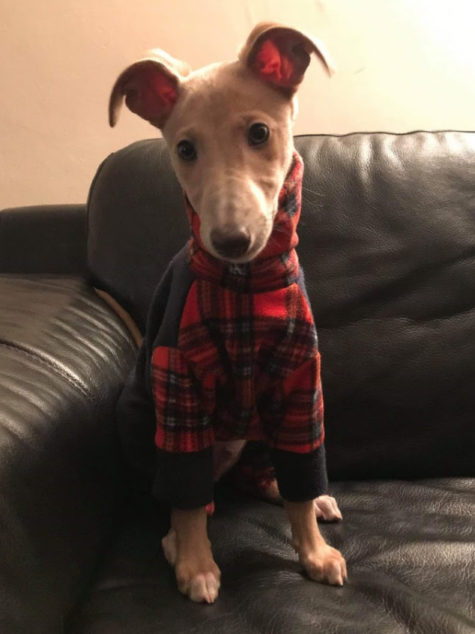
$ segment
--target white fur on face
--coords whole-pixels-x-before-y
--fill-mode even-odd
[[[220,257],[213,247],[211,236],[213,230],[245,228],[250,236],[250,246],[245,255],[231,261],[242,262],[253,260],[264,247],[271,233],[279,193],[291,163],[293,144],[291,127],[293,110],[292,101],[263,83],[239,63],[214,65],[191,74],[181,85],[180,96],[163,130],[177,177],[200,220],[201,240],[211,254]],[[251,146],[248,140],[249,127],[255,123],[264,123],[270,130],[269,138],[263,145]],[[188,162],[180,158],[176,148],[181,140],[191,141],[196,149],[196,159]]]

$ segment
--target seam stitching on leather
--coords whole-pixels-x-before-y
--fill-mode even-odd
[[[37,353],[31,351],[17,344],[8,343],[4,341],[0,341],[0,345],[17,351],[30,358],[40,363],[60,376],[81,392],[88,400],[92,400],[89,390],[79,381],[56,365],[52,362]]]

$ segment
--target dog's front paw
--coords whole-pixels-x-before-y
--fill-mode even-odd
[[[307,574],[312,580],[332,585],[343,586],[347,578],[346,561],[339,551],[324,543],[312,552],[302,553],[299,556],[300,561],[304,568]]]
[[[205,602],[209,604],[213,603],[217,598],[220,586],[221,572],[211,556],[201,561],[182,561],[178,563],[175,568],[175,572],[179,591],[190,598],[193,602]]]
[[[342,520],[343,518],[342,514],[334,497],[327,495],[322,495],[315,499],[314,502],[315,513],[317,519],[321,519],[325,521],[335,521]]]
[[[162,540],[162,546],[165,557],[170,565],[174,567],[179,591],[190,598],[193,602],[205,602],[209,604],[213,603],[217,598],[220,586],[220,581],[221,573],[213,558],[210,548],[206,548],[203,553],[196,553],[192,556],[179,556],[177,549],[177,543],[176,532],[171,528],[169,532]]]

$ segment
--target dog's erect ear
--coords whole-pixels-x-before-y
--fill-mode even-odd
[[[111,93],[109,105],[109,122],[112,127],[117,123],[119,113],[124,96],[126,104],[130,110],[159,128],[163,127],[178,97],[181,79],[190,73],[190,69],[187,64],[175,59],[159,49],[154,49],[143,59],[136,62],[124,70],[117,79]]]
[[[260,23],[253,29],[239,55],[240,60],[264,81],[269,83],[290,96],[296,91],[303,78],[310,59],[311,53],[315,53],[321,60],[329,75],[334,72],[334,67],[324,45],[314,38],[288,27],[271,23]]]

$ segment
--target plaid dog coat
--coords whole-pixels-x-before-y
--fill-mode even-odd
[[[299,155],[294,153],[292,165],[279,195],[279,204],[271,237],[261,254],[250,263],[232,264],[216,259],[205,250],[200,239],[198,216],[186,200],[192,235],[186,247],[175,256],[156,290],[149,314],[146,334],[135,371],[120,400],[119,422],[137,429],[145,418],[154,419],[156,455],[155,495],[168,499],[175,508],[195,508],[210,503],[213,498],[213,470],[212,449],[215,442],[240,438],[264,442],[269,449],[282,497],[291,501],[309,500],[324,493],[327,485],[324,453],[323,405],[316,331],[295,248],[298,241],[296,229],[300,214],[303,164]]]

